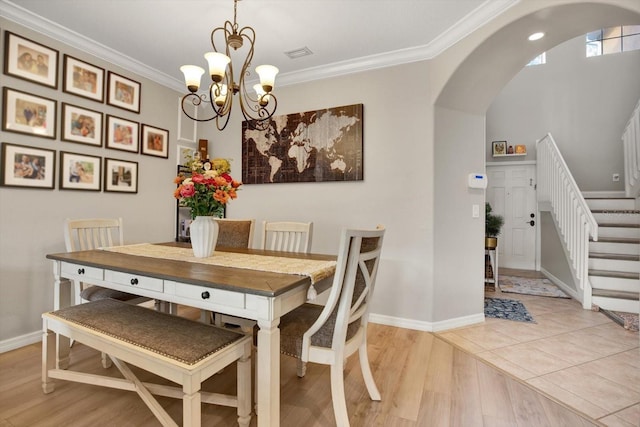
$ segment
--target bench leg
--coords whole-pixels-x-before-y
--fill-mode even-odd
[[[184,393],[182,400],[183,400],[183,425],[186,426],[201,427],[201,396],[199,390],[191,394]]]
[[[42,341],[42,388],[44,393],[47,394],[53,392],[55,388],[54,382],[49,376],[49,371],[55,368],[57,355],[56,348],[56,334],[49,330],[48,331],[45,320]]]
[[[237,365],[237,377],[238,421],[239,427],[248,427],[251,419],[252,398],[251,381],[251,361],[252,343],[248,341],[245,346],[243,357],[238,360]]]

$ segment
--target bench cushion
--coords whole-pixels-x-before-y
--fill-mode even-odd
[[[44,315],[52,316],[96,331],[175,360],[188,365],[193,365],[221,349],[246,336],[240,333],[153,310],[112,299],[105,299],[68,307]]]

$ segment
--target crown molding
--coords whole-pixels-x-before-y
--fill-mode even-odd
[[[468,14],[431,42],[426,45],[352,59],[284,74],[278,75],[278,86],[292,85],[403,64],[432,59],[477,29],[522,0],[487,0]],[[39,32],[51,38],[88,53],[162,85],[180,92],[184,92],[184,82],[146,65],[135,59],[122,54],[85,36],[35,14],[7,0],[0,0],[0,16]]]

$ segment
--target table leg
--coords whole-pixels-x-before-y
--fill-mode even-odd
[[[259,332],[258,330],[257,374],[256,384],[257,392],[257,421],[258,427],[276,427],[280,425],[280,341],[279,318],[272,321],[264,320],[258,320]]]

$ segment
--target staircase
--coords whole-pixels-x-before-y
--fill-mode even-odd
[[[640,210],[634,210],[634,200],[630,198],[584,198],[598,224],[598,241],[589,240],[588,278],[592,289],[591,305],[608,310],[636,313],[640,312]]]

